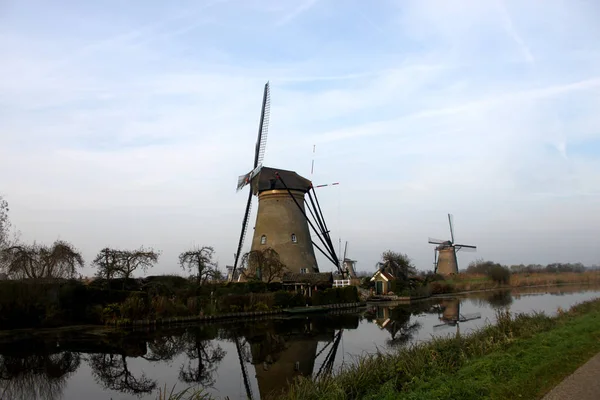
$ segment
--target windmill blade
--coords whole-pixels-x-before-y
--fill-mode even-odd
[[[453,218],[452,214],[448,214],[449,226],[450,226],[451,240],[453,244],[454,242],[454,237],[453,222]]]
[[[259,174],[259,173],[262,168],[262,164],[259,164],[255,169],[244,175],[239,176],[238,178],[236,191],[240,191],[243,187],[250,183],[250,182],[255,176]]]
[[[266,148],[266,143],[267,139],[270,116],[270,92],[269,81],[265,85],[264,90],[258,134],[258,137],[255,150],[255,155],[254,164],[253,168],[257,168],[263,161]]]
[[[434,273],[437,273],[437,250],[438,249],[434,248]]]
[[[270,93],[269,82],[267,82],[264,88],[260,119],[258,132],[258,136],[255,148],[255,155],[254,159],[253,170],[247,174],[239,177],[237,188],[238,191],[250,182],[254,176],[256,176],[262,166],[262,161],[266,148],[266,143],[270,114]],[[232,278],[234,278],[241,253],[248,225],[253,193],[251,186],[250,188],[246,208],[242,224],[241,232],[232,272]]]
[[[442,244],[448,241],[445,240],[441,240],[432,238],[429,238],[428,241],[428,243],[433,244]]]
[[[236,271],[242,250],[243,245],[248,226],[250,210],[251,209],[253,193],[251,189],[249,192],[246,209],[242,223],[242,227],[239,241],[232,272],[232,280],[235,275],[235,271]]]
[[[481,318],[481,313],[471,313],[473,314],[460,315],[459,320],[461,322],[465,322]]]
[[[314,186],[315,189],[318,188],[329,186],[334,186],[339,185],[339,182],[334,182],[336,183],[324,184]]]
[[[438,324],[433,326],[433,330],[436,331],[447,328],[452,325],[445,323],[441,323],[443,324]]]
[[[476,252],[476,246],[468,245],[456,244],[455,247],[456,251],[462,250],[465,252]]]

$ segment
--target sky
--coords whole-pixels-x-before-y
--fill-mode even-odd
[[[271,116],[264,165],[294,170],[318,184],[341,183],[316,190],[334,242],[348,245],[348,256],[358,261],[356,269],[373,272],[382,252],[389,249],[407,254],[421,271],[432,268],[433,248],[427,238],[449,239],[447,213],[453,213],[456,243],[477,245],[477,253],[459,253],[460,268],[479,257],[505,264],[567,262],[600,263],[600,112],[600,4],[593,1],[564,0],[468,1],[422,0],[233,0],[209,1],[107,0],[102,2],[9,0],[0,3],[0,192],[10,203],[12,221],[25,241],[51,244],[56,238],[70,241],[81,251],[88,264],[81,273],[92,275],[90,263],[101,247],[136,248],[143,245],[163,251],[153,274],[182,273],[176,262],[179,253],[193,246],[213,246],[221,269],[233,263],[247,195],[235,190],[237,177],[251,170],[264,84],[271,81]],[[334,267],[320,258],[322,272]],[[254,224],[255,200],[249,232]]]

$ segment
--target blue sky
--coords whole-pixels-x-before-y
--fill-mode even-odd
[[[0,4],[0,136],[0,191],[10,203],[13,221],[27,241],[51,242],[59,237],[73,242],[89,261],[104,246],[132,247],[153,246],[164,251],[156,273],[177,272],[177,254],[192,245],[214,245],[221,265],[232,263],[246,196],[235,191],[237,176],[250,170],[264,82],[271,81],[271,122],[264,164],[299,171],[317,184],[339,181],[340,185],[318,191],[334,240],[349,241],[350,256],[359,260],[358,269],[371,271],[386,248],[407,253],[421,269],[430,268],[433,256],[427,237],[447,237],[446,213],[454,213],[456,240],[478,245],[478,253],[460,255],[463,266],[478,256],[507,264],[564,261],[600,263],[596,242],[600,229],[600,47],[599,4],[587,1],[343,1],[339,0],[127,1],[74,2],[10,1]],[[314,176],[310,176],[313,144],[316,148]]]

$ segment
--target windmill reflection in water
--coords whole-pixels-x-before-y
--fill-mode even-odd
[[[481,318],[481,313],[464,314],[460,313],[460,300],[457,298],[453,298],[449,299],[443,299],[438,307],[438,319],[442,322],[433,326],[433,330],[436,331],[450,327],[456,326],[456,335],[460,336],[460,323],[462,323]]]

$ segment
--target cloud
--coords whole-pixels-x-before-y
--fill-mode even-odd
[[[297,18],[300,14],[304,13],[310,9],[315,6],[315,4],[320,0],[303,0],[300,5],[277,21],[276,25],[281,26],[290,23],[293,19]]]
[[[45,23],[18,4],[0,32],[0,49],[5,55],[0,72],[0,189],[10,202],[14,221],[26,240],[51,241],[59,237],[74,241],[89,261],[105,244],[120,247],[151,245],[164,250],[157,272],[175,272],[177,254],[191,244],[214,245],[222,266],[233,262],[246,196],[234,191],[237,177],[251,168],[264,82],[271,81],[272,109],[265,164],[298,171],[318,183],[340,182],[339,186],[320,189],[318,195],[335,240],[350,241],[351,257],[359,259],[358,269],[371,270],[381,252],[389,248],[408,253],[422,269],[430,267],[431,250],[426,237],[446,236],[445,214],[454,213],[458,238],[478,245],[479,253],[460,255],[461,264],[480,256],[506,263],[568,261],[597,262],[593,238],[599,226],[597,189],[600,179],[597,150],[600,97],[598,29],[586,4],[564,8],[551,0],[541,12],[544,24],[532,17],[531,7],[521,2],[466,2],[449,6],[447,2],[398,1],[371,6],[352,1],[341,11],[327,2],[301,4],[292,12],[278,2],[231,2],[184,3],[182,11],[159,1],[146,3],[143,14],[133,4],[119,10],[108,7],[102,12],[83,4]],[[575,252],[561,230],[581,239]],[[316,148],[314,174],[310,176],[313,144]],[[562,20],[569,20],[569,30],[562,29]]]

